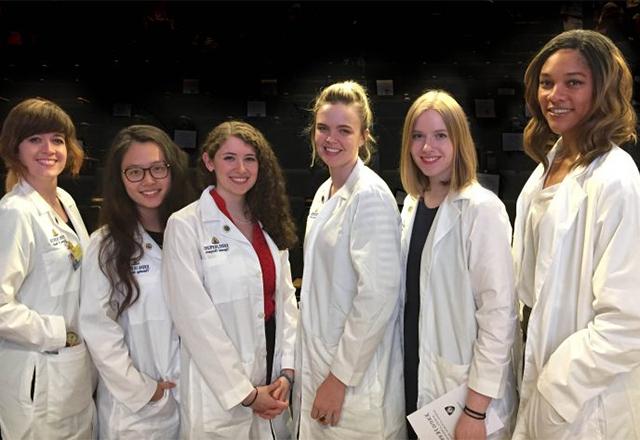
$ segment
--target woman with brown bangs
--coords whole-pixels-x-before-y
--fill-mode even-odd
[[[520,406],[514,438],[593,439],[640,439],[640,299],[636,297],[640,282],[640,257],[638,253],[638,233],[640,229],[640,176],[632,158],[618,146],[635,138],[636,115],[631,105],[632,77],[621,53],[607,37],[592,31],[574,30],[560,34],[547,43],[531,61],[525,74],[525,98],[532,117],[525,130],[525,151],[540,164],[525,185],[518,199],[513,246],[517,292],[525,310],[524,317],[529,313]]]
[[[83,153],[77,141],[74,126],[68,115],[53,102],[39,98],[24,100],[14,107],[5,119],[0,136],[0,153],[8,169],[6,184],[7,193],[0,201],[0,430],[3,440],[28,438],[37,439],[92,439],[95,409],[92,399],[95,375],[90,357],[78,328],[80,266],[88,235],[75,203],[69,194],[57,186],[58,176],[66,170],[77,175],[83,160]]]
[[[294,346],[298,312],[288,258],[288,249],[296,243],[295,227],[291,217],[282,173],[272,148],[260,131],[245,122],[229,121],[220,124],[209,133],[202,148],[202,171],[211,184],[202,193],[199,200],[172,215],[166,227],[163,275],[171,314],[181,340],[181,437],[193,439],[265,439],[290,437],[288,404],[291,386],[294,380]]]
[[[109,151],[104,173],[103,200],[100,216],[101,228],[92,234],[83,263],[81,290],[80,327],[99,374],[97,397],[99,435],[100,439],[176,439],[179,431],[179,412],[176,386],[179,378],[179,341],[165,301],[161,274],[163,231],[169,215],[193,200],[187,176],[188,156],[159,128],[147,125],[134,125],[122,129],[116,136]]]

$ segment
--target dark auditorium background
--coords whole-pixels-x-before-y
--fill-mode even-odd
[[[452,93],[466,109],[477,146],[482,183],[499,193],[513,221],[516,197],[535,164],[522,152],[522,131],[527,120],[523,97],[523,72],[534,53],[554,35],[573,27],[599,30],[611,37],[622,50],[634,73],[634,107],[639,106],[640,0],[568,2],[562,1],[464,1],[228,2],[132,2],[0,1],[0,121],[14,105],[26,97],[41,96],[55,101],[72,116],[88,158],[79,178],[62,177],[59,184],[74,196],[90,230],[95,229],[101,198],[101,171],[105,152],[116,131],[128,125],[146,122],[166,130],[190,155],[195,176],[197,150],[210,129],[227,118],[242,119],[260,128],[272,144],[285,171],[291,201],[301,238],[310,201],[318,185],[326,178],[326,171],[318,167],[310,168],[310,146],[304,130],[309,121],[308,109],[316,93],[324,86],[339,80],[355,79],[367,87],[373,102],[377,153],[371,166],[385,179],[401,203],[403,195],[397,170],[402,120],[411,102],[427,88],[442,88]],[[292,251],[293,278],[302,276],[301,247]],[[627,148],[638,162],[637,146],[627,144]],[[4,167],[0,164],[0,177],[4,180]]]

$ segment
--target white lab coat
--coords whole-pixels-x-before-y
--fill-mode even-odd
[[[143,252],[142,257],[130,266],[140,287],[138,299],[116,320],[116,310],[110,306],[110,285],[99,265],[100,246],[105,234],[105,227],[92,234],[83,263],[81,290],[80,327],[99,374],[97,401],[100,439],[177,439],[179,430],[179,411],[176,399],[177,392],[175,388],[166,392],[158,402],[149,402],[155,392],[158,380],[167,380],[177,383],[179,374],[179,341],[166,305],[161,280],[162,250],[139,224],[137,233]]]
[[[634,163],[626,152],[615,146],[612,150],[593,161],[590,165],[573,170],[562,181],[539,224],[540,239],[535,270],[534,297],[520,296],[521,301],[532,307],[528,327],[520,408],[514,438],[595,439],[640,439],[640,298],[637,294],[640,283],[640,257],[638,242],[640,227],[640,176]],[[520,280],[520,272],[533,269],[521,266],[524,248],[533,244],[523,242],[525,222],[532,199],[542,188],[545,174],[540,164],[526,183],[518,199],[513,250],[516,280]],[[548,156],[550,164],[557,149],[557,144]],[[525,291],[517,285],[518,294]]]
[[[518,333],[511,246],[511,226],[504,205],[493,193],[476,182],[458,192],[451,192],[439,207],[422,252],[420,275],[418,409],[463,384],[477,392],[492,398],[491,407],[495,409],[505,427],[489,438],[510,438],[517,408],[517,399],[514,361],[517,356],[512,346]],[[403,266],[405,269],[419,199],[407,195],[402,212],[402,238]],[[404,299],[407,285],[402,284]]]
[[[296,414],[301,439],[380,439],[405,437],[403,377],[398,314],[400,303],[400,223],[396,201],[383,180],[359,160],[344,185],[329,199],[330,179],[322,184],[315,195],[307,222],[304,250],[304,266],[296,358],[297,383],[295,389]],[[335,427],[321,425],[310,416],[317,389],[331,372],[347,386],[340,420]]]
[[[58,187],[57,194],[76,232],[61,221],[43,198],[23,179],[0,200],[0,422],[3,440],[30,439],[87,439],[92,437],[95,408],[92,398],[95,380],[95,372],[84,343],[73,347],[65,348],[67,330],[78,330],[80,267],[74,269],[67,243],[86,245],[88,235],[74,201],[68,193]],[[35,379],[33,400],[31,396],[31,386]]]
[[[240,439],[271,439],[271,427],[269,422],[253,414],[253,409],[241,406],[241,402],[252,392],[253,387],[266,384],[266,346],[262,273],[258,258],[251,244],[235,225],[220,211],[210,194],[212,186],[203,191],[200,199],[172,215],[169,220],[165,232],[163,274],[170,311],[181,339],[181,437],[196,440],[207,438],[239,440]],[[267,233],[263,231],[272,254],[276,271],[276,337],[272,380],[278,376],[281,369],[294,368],[295,331],[298,313],[288,258],[288,251],[280,251]],[[272,422],[278,438],[290,437],[290,411],[285,411]]]

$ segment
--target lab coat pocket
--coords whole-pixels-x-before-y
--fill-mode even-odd
[[[166,389],[162,398],[155,402],[150,402],[137,412],[131,412],[124,405],[120,405],[121,414],[119,420],[119,428],[118,430],[119,438],[126,439],[172,439],[178,437],[179,423],[178,407],[172,393]]]
[[[418,408],[438,398],[462,384],[467,382],[469,368],[470,364],[456,364],[434,353],[425,352],[421,353],[419,372],[419,383],[422,388],[419,393],[419,397]]]
[[[50,295],[55,297],[64,295],[67,291],[79,288],[79,277],[73,277],[73,269],[68,250],[61,248],[44,253],[42,256],[44,264],[44,269],[47,279],[47,284]],[[74,285],[66,286],[70,276],[78,279],[70,281],[75,281]]]
[[[140,286],[140,296],[137,302],[132,305],[128,310],[128,316],[131,324],[143,324],[149,321],[165,320],[170,321],[168,309],[163,295],[161,289],[161,283],[159,277],[148,276],[150,277],[138,277],[138,281]]]
[[[525,410],[526,418],[528,422],[528,432],[531,437],[535,439],[558,439],[569,438],[568,431],[569,425],[546,400],[536,389],[530,398]]]
[[[58,354],[47,355],[47,369],[48,385],[47,390],[48,416],[49,420],[60,420],[78,414],[91,405],[93,389],[92,370],[91,360],[85,345],[83,342],[77,346],[60,349]]]
[[[201,393],[202,405],[202,420],[203,430],[206,432],[216,433],[221,438],[246,438],[247,435],[241,435],[246,425],[248,435],[248,427],[251,425],[253,414],[251,408],[246,408],[240,405],[237,405],[228,410],[224,409],[218,398],[209,388],[202,379]]]
[[[246,287],[246,280],[249,273],[242,260],[227,257],[225,253],[223,256],[203,260],[204,282],[206,288],[212,300],[216,304],[227,303],[248,297],[249,293]],[[218,258],[222,258],[229,264],[222,264]]]

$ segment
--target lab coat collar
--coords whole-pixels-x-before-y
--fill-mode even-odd
[[[88,236],[84,236],[83,232],[85,229],[83,224],[80,224],[75,201],[66,191],[59,187],[56,188],[56,194],[64,208],[67,215],[74,227],[75,231],[70,228],[66,223],[57,221],[57,216],[53,209],[35,189],[24,179],[20,179],[17,185],[17,191],[23,194],[35,207],[39,215],[48,215],[52,223],[62,229],[67,233],[77,237],[80,241],[85,242],[88,240]]]
[[[350,198],[352,194],[359,179],[361,173],[365,166],[362,160],[359,157],[354,167],[349,176],[344,184],[334,195],[344,200],[346,200]]]
[[[213,223],[218,233],[222,236],[231,238],[237,241],[243,242],[251,246],[251,244],[235,225],[218,207],[210,193],[211,190],[216,187],[213,185],[209,185],[202,193],[199,201],[201,216],[201,220],[204,224]],[[260,227],[264,230],[263,225],[259,222]]]
[[[459,220],[462,211],[461,206],[464,201],[473,198],[478,186],[476,181],[459,191],[451,191],[445,198],[439,207],[433,224],[434,232],[433,246],[435,247],[447,234]],[[409,240],[412,232],[416,209],[420,199],[413,196],[408,196],[404,201],[409,217],[404,219],[405,227],[409,228],[406,236]]]
[[[159,245],[157,244],[140,223],[138,223],[138,233],[140,237],[141,241],[140,243],[143,248],[143,252],[152,258],[156,260],[161,260],[162,256],[162,251]]]
[[[560,183],[556,193],[548,208],[547,214],[555,219],[555,226],[551,241],[546,245],[539,248],[535,273],[536,284],[535,289],[536,298],[538,297],[550,272],[555,257],[573,224],[587,196],[583,182],[602,158],[598,158],[586,167],[580,166],[570,171],[568,175]],[[545,175],[540,166],[536,173],[538,180],[528,195],[528,205],[530,206],[532,196],[541,190],[544,182]],[[550,164],[557,153],[560,139],[546,156]]]

